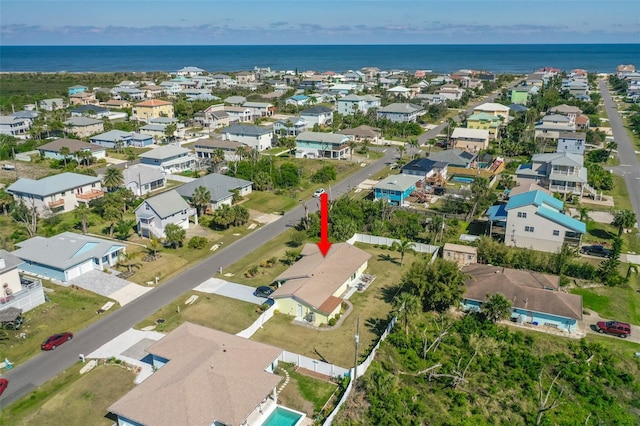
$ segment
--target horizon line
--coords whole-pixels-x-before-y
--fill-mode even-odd
[[[584,45],[598,45],[602,46],[613,45],[640,45],[640,42],[593,43],[581,42],[576,43],[373,43],[351,44],[27,44],[5,45],[0,44],[0,48],[5,47],[272,47],[297,47],[302,46],[306,47],[313,46],[561,46]]]

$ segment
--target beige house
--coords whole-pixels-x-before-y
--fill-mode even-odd
[[[63,123],[68,131],[81,138],[87,137],[91,136],[95,134],[104,132],[104,124],[101,120],[85,117],[73,116]]]
[[[282,377],[273,373],[278,364],[282,349],[191,323],[186,322],[145,350],[150,354],[155,372],[108,408],[116,416],[118,425],[250,425],[263,424],[265,416],[274,410],[277,402],[276,388]]]
[[[94,93],[86,92],[79,92],[69,96],[70,104],[73,105],[97,105],[98,103]]]
[[[481,150],[488,148],[489,144],[489,137],[490,135],[489,130],[485,129],[461,128],[455,128],[451,136],[453,147],[464,151],[476,153]]]
[[[325,258],[322,254],[316,244],[309,243],[305,245],[301,253],[302,258],[274,280],[280,286],[271,296],[280,312],[297,318],[317,326],[326,325],[329,320],[341,312],[342,297],[351,285],[356,285],[358,279],[367,268],[370,254],[347,243],[333,243]]]
[[[5,250],[0,249],[0,299],[10,298],[17,293],[22,290],[21,282],[17,266],[24,261]]]
[[[468,265],[477,263],[477,248],[469,246],[457,244],[449,243],[445,243],[443,250],[443,259],[456,262],[460,268]]]
[[[134,104],[132,111],[133,117],[139,120],[148,121],[154,118],[165,117],[174,118],[174,109],[172,103],[170,102],[157,99],[152,99]]]

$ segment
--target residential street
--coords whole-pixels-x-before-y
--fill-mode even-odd
[[[613,167],[613,171],[624,178],[631,202],[637,218],[640,220],[640,164],[635,153],[635,148],[627,133],[608,88],[606,81],[599,80],[599,85],[602,96],[609,119],[614,139],[618,146],[618,156],[620,160],[619,166]]]
[[[71,366],[79,360],[79,354],[88,354],[107,342],[139,323],[159,309],[215,275],[222,268],[231,265],[246,255],[283,232],[289,227],[297,224],[304,214],[304,207],[300,205],[279,219],[260,228],[171,279],[139,298],[113,312],[81,331],[67,330],[74,332],[74,339],[59,347],[54,351],[44,352],[3,374],[9,381],[9,386],[0,399],[0,408],[4,407],[20,398]],[[384,168],[386,163],[390,163],[395,159],[396,151],[390,148],[385,151],[385,156],[340,182],[329,188],[333,197],[337,197],[354,188],[361,182]],[[318,211],[318,200],[312,199],[306,201],[310,212]]]

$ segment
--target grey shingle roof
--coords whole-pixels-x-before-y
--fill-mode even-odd
[[[115,142],[119,140],[121,141],[130,139],[132,134],[129,132],[127,132],[115,129],[110,131],[97,135],[91,137],[90,140],[98,140],[102,141]]]
[[[424,109],[420,106],[408,103],[393,103],[380,109],[379,112],[388,113],[413,113],[417,111],[423,110]]]
[[[307,141],[316,142],[331,143],[335,144],[342,143],[348,138],[348,136],[341,134],[328,133],[320,132],[303,132],[296,137],[296,141]]]
[[[180,195],[176,190],[171,190],[146,199],[144,203],[137,207],[135,211],[138,212],[138,210],[144,211],[144,206],[146,202],[161,219],[168,217],[182,210],[185,210],[190,208],[188,204]]]
[[[49,238],[37,237],[15,244],[21,248],[11,253],[14,255],[26,261],[32,261],[52,267],[64,270],[93,258],[99,258],[109,251],[113,248],[123,248],[126,246],[114,242],[90,236],[77,234],[70,232],[65,232]]]
[[[125,185],[130,182],[135,182],[142,185],[162,179],[164,175],[160,169],[156,167],[148,166],[141,164],[138,164],[128,167],[123,170],[123,176]]]
[[[91,176],[73,173],[68,172],[36,180],[25,178],[20,179],[7,188],[7,192],[12,193],[22,193],[31,194],[44,197],[90,184],[100,182],[98,177]]]
[[[323,106],[316,106],[306,109],[300,113],[301,116],[310,115],[318,115],[323,114],[332,113],[333,109]]]
[[[260,136],[271,133],[273,131],[271,127],[260,126],[250,125],[232,125],[225,128],[221,130],[222,133],[226,133],[242,135],[249,136]]]
[[[87,117],[80,117],[74,116],[72,117],[63,123],[66,124],[64,125],[69,124],[73,126],[87,126],[102,123],[102,121],[95,119]]]
[[[18,265],[23,262],[22,260],[13,254],[5,250],[0,249],[0,259],[4,260],[4,266],[0,265],[0,274],[13,269]]]
[[[241,179],[214,173],[202,177],[176,188],[176,191],[183,197],[190,199],[195,189],[200,186],[205,187],[211,194],[211,200],[214,204],[229,197],[233,193],[230,191],[245,187],[252,184],[252,182]]]
[[[52,151],[59,152],[62,147],[67,147],[72,154],[79,151],[88,150],[92,152],[97,151],[103,151],[106,149],[99,145],[94,144],[75,139],[60,138],[56,140],[38,147],[38,151]]]

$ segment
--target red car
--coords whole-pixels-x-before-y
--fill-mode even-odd
[[[631,335],[631,327],[629,324],[616,321],[602,321],[597,323],[596,328],[599,333],[605,333],[618,336],[622,338],[625,338]]]
[[[41,350],[54,350],[58,346],[59,346],[67,341],[71,340],[73,338],[73,334],[70,332],[63,332],[65,333],[56,334],[51,336],[44,341],[41,345]]]
[[[8,385],[8,380],[3,378],[1,379],[0,380],[0,394],[1,396],[7,387]]]

